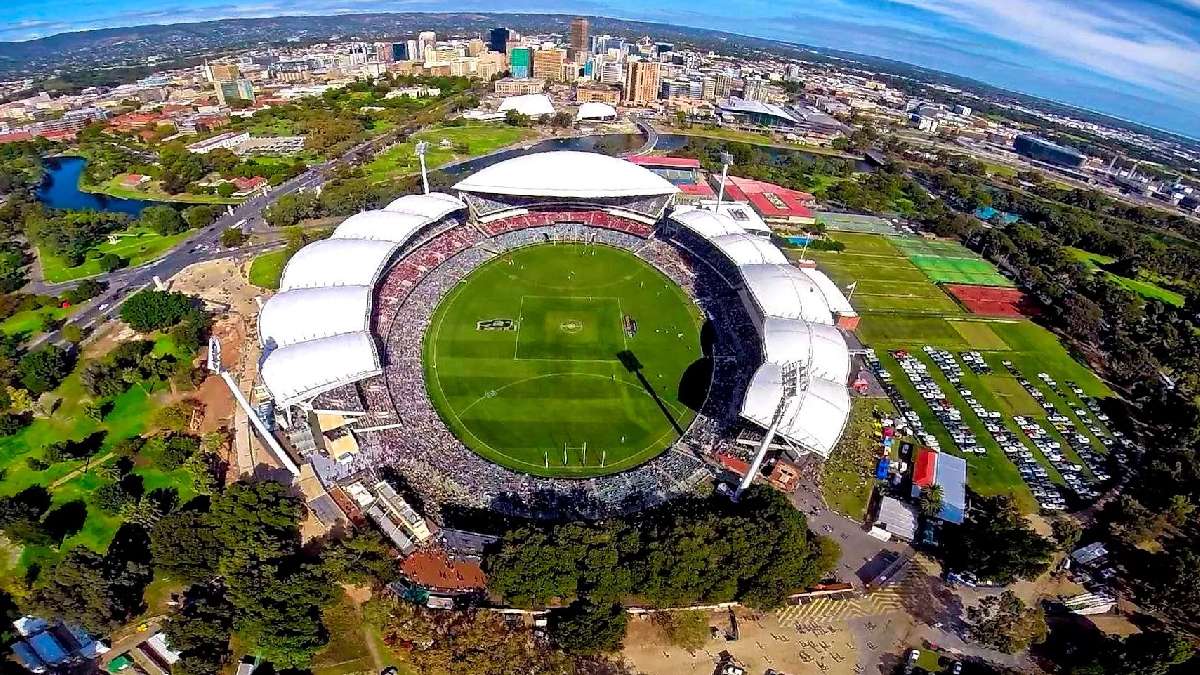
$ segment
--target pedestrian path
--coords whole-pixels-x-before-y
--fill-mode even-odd
[[[909,575],[905,575],[897,582],[881,589],[861,596],[843,599],[831,598],[815,598],[804,604],[787,606],[776,611],[776,615],[779,621],[786,625],[809,622],[832,622],[860,618],[886,615],[905,612],[905,599],[914,593],[912,585],[908,583]]]

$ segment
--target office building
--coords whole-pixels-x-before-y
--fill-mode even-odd
[[[210,82],[227,81],[232,81],[240,78],[240,70],[236,64],[208,64],[207,61],[204,67],[206,77]]]
[[[418,49],[417,60],[428,60],[426,56],[426,52],[433,49],[436,44],[436,33],[432,31],[424,31],[418,34]]]
[[[483,40],[477,38],[473,38],[467,42],[467,56],[474,57],[478,56],[486,51],[487,47]]]
[[[660,66],[657,62],[645,61],[633,61],[628,64],[625,86],[625,99],[627,104],[642,106],[649,105],[657,99],[660,86]]]
[[[589,44],[588,31],[589,33],[589,24],[588,19],[581,17],[576,17],[570,21],[569,32],[570,57],[579,61],[588,50]]]
[[[576,102],[581,104],[588,103],[602,103],[614,106],[620,104],[621,92],[619,87],[594,84],[581,84],[576,89]]]
[[[756,101],[765,103],[768,102],[769,94],[767,81],[760,78],[751,78],[745,81],[743,98],[747,100]]]
[[[624,70],[621,62],[615,60],[611,61],[605,60],[598,70],[598,79],[602,84],[617,85],[623,85],[625,80],[624,75]]]
[[[255,92],[252,83],[247,79],[236,79],[229,81],[218,81],[214,83],[215,92],[219,104],[224,106],[229,105],[234,101],[253,101],[255,97]]]
[[[1084,164],[1085,156],[1075,149],[1053,143],[1047,140],[1030,135],[1024,134],[1016,137],[1014,141],[1014,149],[1016,153],[1031,159],[1068,168],[1079,168]]]
[[[405,45],[406,61],[414,61],[419,60],[419,44],[417,40],[406,40]]]
[[[564,81],[564,64],[566,60],[566,51],[562,49],[541,49],[533,52],[533,77],[541,78],[550,81]]]
[[[498,27],[490,30],[488,43],[490,51],[498,52],[503,54],[507,53],[507,48],[510,37],[510,33],[509,29],[502,27]]]
[[[508,49],[509,59],[509,72],[513,78],[527,78],[532,77],[533,49],[526,47],[517,47]]]
[[[495,82],[494,89],[496,94],[507,97],[522,96],[542,93],[545,88],[545,81],[537,78],[503,78]]]
[[[727,98],[732,95],[736,81],[734,77],[728,74],[722,73],[715,76],[714,91],[715,98]]]

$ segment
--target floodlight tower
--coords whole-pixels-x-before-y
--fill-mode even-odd
[[[714,211],[718,213],[723,200],[723,196],[725,189],[727,175],[729,167],[733,162],[733,157],[729,152],[721,151],[720,156],[722,164],[722,174],[718,193],[718,197]]]
[[[429,194],[429,185],[425,157],[427,150],[429,144],[425,141],[418,141],[415,146],[415,152],[419,159],[423,184],[424,193]]]
[[[770,446],[784,421],[791,418],[800,400],[798,392],[806,388],[807,372],[806,363],[799,361],[784,362],[781,367],[782,392],[772,420],[756,452],[753,462],[732,497],[734,502],[739,501],[743,491],[749,488],[760,470]]]
[[[219,340],[214,336],[210,336],[207,365],[209,370],[222,378],[238,403],[247,415],[250,422],[263,441],[284,467],[295,476],[300,476],[300,469],[285,452],[273,435],[266,427],[228,371],[224,370],[221,365],[221,348]]]

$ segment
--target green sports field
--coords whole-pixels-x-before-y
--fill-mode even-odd
[[[948,283],[1006,287],[1010,287],[1014,285],[1011,281],[999,274],[995,267],[958,243],[950,241],[925,239],[917,237],[896,237],[891,239],[892,243],[906,255],[912,263],[936,283]]]
[[[516,470],[543,476],[584,477],[619,472],[647,461],[667,449],[690,423],[707,391],[709,369],[701,351],[699,311],[680,288],[635,255],[611,247],[573,244],[546,244],[513,251],[483,265],[455,288],[436,310],[424,342],[424,369],[427,389],[442,418],[469,447],[487,459]]]

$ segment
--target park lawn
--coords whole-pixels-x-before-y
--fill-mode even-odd
[[[102,255],[109,253],[115,254],[126,261],[126,267],[136,267],[152,261],[162,256],[191,236],[194,232],[189,230],[176,234],[163,236],[139,226],[133,226],[115,234],[119,238],[114,242],[107,240],[89,251],[83,263],[77,266],[69,266],[59,257],[48,253],[38,246],[38,252],[44,280],[51,283],[56,283],[99,275],[104,273],[99,264],[99,260]]]
[[[819,268],[840,284],[845,285],[858,281],[902,282],[908,284],[924,283],[931,288],[937,288],[922,272],[906,260],[888,258],[881,256],[857,255],[848,255],[826,252],[810,252],[810,257],[817,261]]]
[[[278,290],[284,267],[290,256],[288,249],[282,249],[261,254],[253,259],[249,270],[248,277],[250,283],[261,288],[272,290]]]
[[[76,311],[76,306],[64,308],[55,305],[41,308],[22,311],[14,314],[0,323],[0,333],[11,336],[31,337],[47,331],[49,324],[60,321]]]
[[[881,446],[880,435],[875,428],[876,421],[873,413],[877,410],[885,416],[893,416],[895,412],[894,406],[886,397],[880,398],[857,397],[852,399],[850,415],[843,435],[822,467],[822,494],[828,507],[860,522],[864,518],[875,482],[875,467]]]
[[[172,194],[164,191],[158,181],[150,181],[138,187],[128,187],[121,184],[121,177],[117,176],[99,185],[80,184],[81,191],[121,198],[177,203],[196,204],[216,204],[221,205],[242,203],[243,198],[223,197],[218,195],[185,193]]]
[[[894,246],[888,237],[874,234],[843,232],[832,232],[829,237],[847,245],[842,253],[851,254],[867,254],[884,255],[898,258],[902,258],[903,254]]]
[[[88,507],[88,514],[79,532],[67,538],[58,549],[43,547],[9,547],[11,579],[21,576],[32,566],[52,564],[62,553],[79,544],[98,551],[105,550],[119,523],[119,519],[104,513],[90,504],[90,497],[106,480],[93,469],[115,458],[110,451],[116,442],[144,433],[169,386],[137,384],[111,400],[112,408],[99,423],[83,413],[84,403],[89,400],[76,369],[54,393],[63,400],[52,416],[39,418],[16,435],[0,438],[0,495],[9,495],[34,485],[44,485],[50,490],[54,507],[80,498]],[[57,463],[42,471],[34,471],[27,463],[28,458],[42,458],[45,445],[65,440],[78,440],[98,431],[107,432],[104,442],[92,458]],[[161,487],[175,487],[183,502],[195,495],[190,476],[182,469],[166,472],[154,466],[153,457],[138,457],[134,472],[142,477],[146,492]],[[167,339],[158,354],[171,353],[180,356],[174,344]],[[5,571],[4,561],[0,560],[0,571]]]
[[[1072,247],[1067,247],[1068,253],[1073,257],[1093,271],[1102,271],[1110,280],[1128,290],[1146,299],[1155,299],[1181,308],[1186,300],[1183,295],[1158,285],[1150,278],[1151,274],[1139,272],[1139,278],[1131,278],[1114,274],[1104,270],[1100,270],[1100,266],[1112,263],[1116,259],[1112,257]]]
[[[1017,169],[1006,165],[990,163],[985,163],[984,166],[985,171],[993,175],[1005,178],[1014,178],[1017,174]]]
[[[460,126],[439,126],[423,130],[412,135],[408,141],[399,144],[379,154],[364,167],[365,177],[374,182],[381,182],[420,172],[419,161],[415,154],[415,145],[418,140],[429,143],[426,155],[427,169],[433,170],[451,162],[484,155],[508,146],[533,139],[537,133],[530,129],[499,124],[471,123]],[[451,143],[452,147],[441,147],[443,139]],[[466,146],[466,152],[457,151],[454,146]]]
[[[837,150],[821,146],[778,140],[768,134],[718,127],[680,127],[664,125],[655,125],[659,132],[663,134],[669,134],[699,137],[740,142],[755,145],[759,145],[801,150],[814,154],[819,154],[842,157],[853,157]]]
[[[861,312],[894,312],[910,314],[933,314],[942,316],[959,312],[960,308],[948,297],[944,295],[940,297],[932,296],[889,294],[871,294],[856,292],[852,297],[851,302],[855,309]]]

